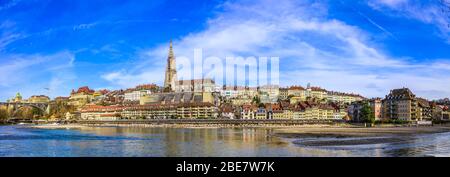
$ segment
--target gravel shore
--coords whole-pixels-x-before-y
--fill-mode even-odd
[[[362,128],[355,128],[357,127],[347,128],[344,127],[340,128],[333,127],[323,128],[314,128],[310,127],[300,128],[291,128],[277,129],[275,135],[279,136],[292,138],[311,137],[372,137],[376,136],[397,135],[403,135],[420,134],[435,133],[450,132],[450,126],[430,126],[428,127],[384,127]]]
[[[450,127],[446,126],[433,126],[431,127],[387,127],[365,128],[296,128],[276,129],[273,135],[279,137],[297,139],[292,142],[297,145],[306,146],[322,147],[325,146],[345,146],[358,145],[379,144],[405,142],[411,140],[415,135],[428,134],[450,132]]]

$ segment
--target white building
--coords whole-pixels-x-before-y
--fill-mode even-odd
[[[150,95],[151,93],[151,91],[149,90],[140,90],[136,91],[132,91],[124,94],[124,100],[127,101],[140,101],[140,98],[145,95]]]
[[[216,87],[215,82],[211,79],[196,79],[192,80],[182,80],[178,81],[175,87],[175,92],[212,92],[216,91]]]

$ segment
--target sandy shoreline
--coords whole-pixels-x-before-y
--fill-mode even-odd
[[[294,139],[293,143],[300,146],[309,147],[343,146],[362,145],[379,144],[400,143],[409,141],[413,139],[418,135],[450,132],[450,127],[446,126],[434,126],[430,127],[392,127],[370,128],[320,128],[322,129],[315,128],[305,128],[277,129],[273,136]]]
[[[277,129],[275,134],[279,136],[290,138],[315,137],[373,137],[377,136],[398,135],[424,134],[435,133],[450,132],[450,126],[430,126],[428,127],[384,127],[362,128],[353,127],[351,128],[342,127],[336,128],[337,127],[321,128],[314,128],[310,127],[300,128],[295,128]]]

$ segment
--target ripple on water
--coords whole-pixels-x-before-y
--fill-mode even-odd
[[[149,128],[141,129],[110,127],[106,128],[95,128],[83,130],[70,130],[62,129],[58,130],[34,129],[23,127],[0,127],[0,156],[123,156],[450,156],[450,133],[421,135],[376,137],[368,138],[355,137],[335,138],[326,137],[316,138],[302,138],[298,140],[287,139],[294,144],[277,144],[276,139],[269,137],[267,131],[260,129],[217,129]]]

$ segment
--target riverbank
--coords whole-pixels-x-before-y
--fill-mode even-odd
[[[89,127],[129,127],[152,128],[158,127],[167,128],[272,128],[276,129],[291,128],[329,128],[336,127],[334,128],[341,127],[355,127],[354,125],[346,124],[336,124],[332,125],[324,124],[319,124],[297,125],[274,125],[264,124],[260,125],[248,124],[128,124],[112,123],[92,124],[88,124],[73,123],[69,124],[32,124],[27,126],[31,128],[54,129],[80,128]]]
[[[411,140],[411,138],[418,135],[450,132],[450,125],[441,125],[420,127],[404,125],[385,125],[376,127],[366,128],[360,126],[349,124],[335,124],[331,125],[327,124],[313,124],[288,126],[272,125],[250,125],[214,124],[112,124],[108,123],[100,124],[85,124],[73,123],[71,124],[53,124],[25,125],[31,128],[50,129],[83,129],[91,127],[127,127],[150,128],[155,128],[159,127],[166,128],[186,128],[190,129],[225,128],[266,128],[273,129],[273,132],[269,136],[291,139],[294,144],[301,146],[315,147],[332,146],[366,145],[375,144],[397,143]]]
[[[398,143],[410,141],[419,136],[427,134],[444,133],[450,132],[450,126],[430,126],[428,127],[384,127],[362,128],[299,128],[277,129],[273,135],[279,137],[293,139],[293,143],[300,146],[314,147],[335,146],[341,146],[364,145],[377,144]]]
[[[291,138],[316,137],[371,137],[393,135],[400,135],[423,134],[449,132],[450,132],[450,126],[443,125],[431,126],[415,127],[417,126],[409,127],[405,126],[387,127],[373,127],[369,128],[357,127],[329,127],[324,129],[322,128],[307,127],[299,128],[295,128],[277,129],[276,135],[279,136]]]
[[[350,124],[346,123],[326,124],[312,124],[290,125],[266,124],[203,124],[136,124],[106,123],[92,124],[76,123],[64,124],[52,123],[50,124],[30,124],[26,126],[34,128],[54,129],[55,128],[72,128],[95,127],[150,127],[148,128],[156,127],[179,128],[273,128],[277,132],[273,135],[290,138],[315,137],[369,137],[373,136],[396,135],[420,134],[431,133],[450,132],[450,125],[422,126],[398,125],[389,124],[375,127],[366,128],[361,125]]]
[[[41,124],[37,125],[33,124],[29,124],[27,125],[23,125],[31,128],[48,129],[79,129],[87,127],[89,127],[84,125],[78,124]]]

